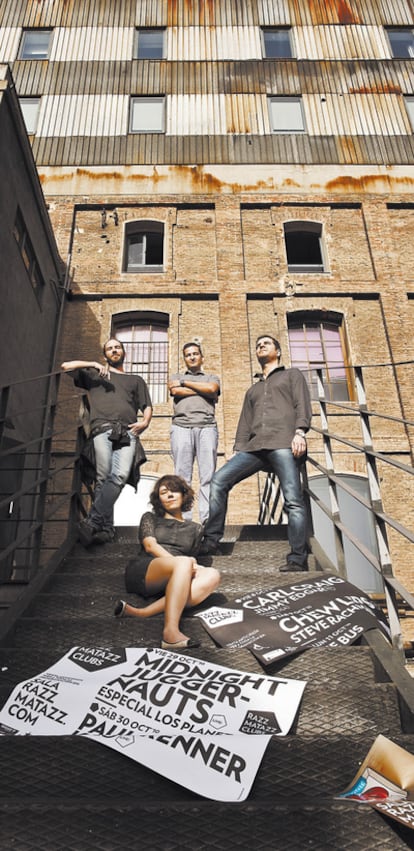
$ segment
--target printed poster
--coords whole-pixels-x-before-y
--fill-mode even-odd
[[[388,635],[385,617],[368,596],[355,586],[336,575],[310,580],[304,580],[291,584],[249,593],[230,601],[225,607],[212,607],[197,614],[209,634],[218,645],[233,648],[248,648],[264,666],[268,665],[279,659],[311,647],[340,647],[353,643],[365,630],[380,628]]]
[[[91,738],[125,755],[201,795],[220,801],[242,801],[247,797],[272,734],[282,736],[288,733],[297,713],[306,682],[244,672],[157,648],[132,647],[126,648],[74,647],[46,671],[16,686],[0,713],[0,735],[76,735]]]
[[[369,804],[380,812],[414,829],[414,756],[384,736],[379,735],[351,783],[337,798],[356,802]]]

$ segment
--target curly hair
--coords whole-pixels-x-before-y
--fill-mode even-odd
[[[174,492],[178,492],[183,495],[182,510],[187,511],[192,508],[194,500],[194,492],[190,485],[181,477],[174,475],[163,475],[156,483],[150,496],[150,500],[154,513],[158,516],[162,517],[165,513],[165,508],[162,504],[159,495],[160,488],[164,486],[171,489]]]

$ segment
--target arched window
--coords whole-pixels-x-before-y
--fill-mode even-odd
[[[159,273],[164,271],[164,226],[162,222],[145,219],[139,221],[127,222],[125,229],[125,245],[123,267],[123,271],[134,273]]]
[[[313,312],[298,312],[288,316],[288,330],[291,365],[302,370],[306,375],[312,398],[318,398],[316,369],[322,369],[322,374],[326,398],[332,401],[347,401],[353,398],[353,387],[345,337],[341,315],[333,312]]]
[[[284,223],[284,231],[288,270],[293,273],[320,273],[326,271],[326,265],[324,261],[324,254],[322,242],[322,225],[316,222],[295,220]]]
[[[164,313],[153,311],[145,311],[117,315],[112,318],[112,333],[125,345],[126,355],[124,366],[125,371],[137,373],[147,382],[153,404],[167,402],[168,358],[168,337],[169,315]]]

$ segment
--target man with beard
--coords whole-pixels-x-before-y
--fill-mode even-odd
[[[90,413],[90,436],[93,442],[96,482],[93,504],[87,517],[78,526],[79,539],[86,548],[92,544],[108,542],[114,540],[113,507],[123,487],[129,479],[139,455],[141,460],[145,460],[139,437],[150,423],[152,416],[152,403],[146,383],[140,376],[124,372],[125,348],[119,340],[111,338],[104,344],[103,351],[105,362],[73,360],[62,363],[62,370],[72,373],[75,385],[87,391]],[[138,411],[142,411],[142,418],[138,420]]]
[[[198,554],[207,555],[219,552],[219,541],[223,534],[227,508],[228,494],[234,485],[261,470],[272,471],[278,476],[284,498],[284,508],[288,517],[288,537],[290,548],[286,564],[280,567],[280,572],[307,571],[307,520],[298,466],[306,452],[306,434],[310,425],[312,413],[310,395],[303,372],[296,368],[287,369],[279,365],[281,351],[279,342],[272,335],[264,334],[256,339],[256,355],[262,371],[254,376],[259,380],[251,386],[246,393],[237,429],[234,447],[235,453],[213,477],[210,488],[209,517],[205,527],[205,536]]]

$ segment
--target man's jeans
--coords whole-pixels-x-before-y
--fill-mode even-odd
[[[134,460],[136,440],[129,430],[130,445],[115,449],[113,444],[109,439],[111,429],[97,435],[93,438],[95,454],[96,470],[96,481],[94,501],[88,519],[93,526],[99,529],[113,529],[113,506],[128,478]]]
[[[175,474],[182,477],[187,483],[191,485],[194,461],[197,457],[200,483],[198,502],[200,522],[204,522],[207,518],[209,511],[209,499],[210,483],[216,468],[218,437],[218,432],[216,426],[186,428],[179,426],[172,425],[170,434],[171,442],[171,449],[174,461]],[[192,515],[186,512],[184,516],[188,518]]]
[[[219,470],[215,473],[210,486],[210,511],[205,530],[205,539],[208,544],[217,545],[223,534],[228,500],[228,494],[234,485],[261,470],[270,469],[278,475],[284,498],[284,508],[288,516],[288,538],[291,549],[287,560],[303,566],[307,563],[307,523],[298,465],[290,449],[281,449],[277,450],[265,450],[258,452],[238,452]]]

